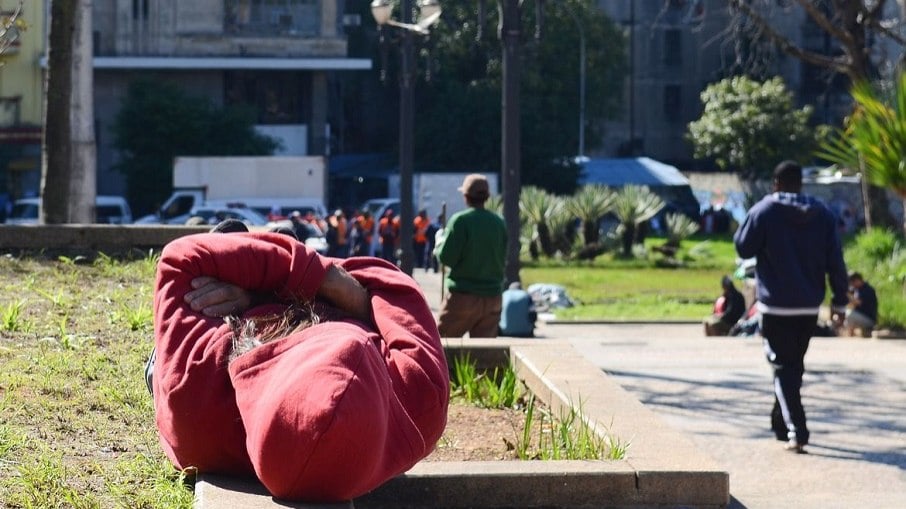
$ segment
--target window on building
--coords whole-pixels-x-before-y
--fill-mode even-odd
[[[663,96],[664,117],[671,122],[676,122],[681,120],[681,85],[668,85],[664,87]]]
[[[664,64],[671,66],[677,66],[682,64],[682,32],[678,29],[671,28],[664,30],[663,39],[664,43],[663,50],[663,54]]]
[[[241,34],[246,33],[260,35],[292,35],[307,36],[318,35],[320,28],[320,0],[226,0],[225,23],[228,32]]]
[[[304,124],[305,111],[303,98],[308,96],[308,82],[300,72],[264,72],[230,71],[225,74],[225,101],[227,105],[246,105],[257,111],[257,124]]]

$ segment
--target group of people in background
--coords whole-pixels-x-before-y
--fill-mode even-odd
[[[273,222],[288,220],[292,231],[301,242],[312,236],[324,236],[328,246],[327,255],[338,258],[345,258],[353,256],[373,256],[384,259],[394,264],[398,264],[402,243],[400,223],[400,215],[392,209],[388,209],[376,220],[370,211],[356,211],[348,214],[342,209],[337,209],[324,219],[311,211],[304,213],[295,210],[288,217],[280,215],[278,211],[274,211],[266,217]],[[438,272],[439,268],[437,258],[433,254],[437,234],[443,226],[444,218],[441,213],[432,221],[426,210],[419,210],[413,222],[413,235],[411,240],[414,256],[414,267]],[[379,242],[373,250],[373,241],[376,233]]]

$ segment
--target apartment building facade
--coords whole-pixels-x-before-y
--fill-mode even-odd
[[[628,40],[629,72],[624,84],[624,109],[620,117],[605,123],[605,137],[597,155],[614,156],[632,156],[643,155],[672,163],[684,170],[703,169],[702,163],[692,160],[692,146],[685,140],[686,125],[699,117],[703,107],[698,96],[707,85],[740,72],[748,66],[755,65],[766,75],[780,75],[800,105],[809,104],[815,107],[813,119],[816,123],[837,123],[847,114],[850,104],[847,79],[790,57],[763,40],[755,44],[737,36],[734,25],[738,21],[724,0],[597,0],[597,6],[623,28]],[[801,47],[824,54],[834,54],[834,44],[795,2],[777,0],[764,12],[772,28],[789,38]],[[876,41],[872,49],[877,61],[884,63],[896,61],[903,50],[890,42]],[[901,19],[900,5],[889,1],[887,19]]]
[[[178,84],[189,93],[209,99],[219,105],[243,104],[253,107],[257,113],[257,130],[282,140],[284,155],[323,155],[329,152],[331,99],[328,89],[330,80],[339,72],[371,69],[370,59],[348,58],[342,0],[195,0],[191,2],[172,0],[93,0],[93,28],[96,128],[98,147],[98,194],[124,194],[122,178],[111,169],[117,159],[110,129],[130,83],[138,79],[160,80]]]
[[[18,19],[25,22],[26,28],[6,35],[15,37],[15,41],[0,58],[0,149],[0,216],[4,217],[13,198],[34,195],[40,184],[41,149],[43,114],[43,96],[42,92],[43,74],[39,61],[45,50],[45,12],[42,2],[24,2]],[[14,7],[18,2],[3,2],[0,6],[0,16],[11,16],[13,11],[1,9]]]

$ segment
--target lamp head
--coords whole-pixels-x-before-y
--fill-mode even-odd
[[[383,25],[387,24],[391,17],[392,7],[390,0],[373,0],[370,5],[372,14],[375,20],[378,25]]]
[[[418,4],[421,19],[425,19],[436,16],[441,10],[440,4],[438,0],[420,0]]]

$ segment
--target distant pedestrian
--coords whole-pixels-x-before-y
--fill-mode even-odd
[[[468,208],[453,215],[446,226],[443,236],[435,250],[439,260],[451,269],[445,279],[445,287],[449,290],[443,301],[438,326],[443,337],[459,337],[468,332],[471,337],[496,337],[502,305],[501,301],[504,279],[504,267],[506,247],[506,229],[502,218],[494,212],[485,209],[485,203],[491,195],[487,178],[480,174],[469,174],[460,189]]]
[[[348,240],[347,223],[345,215],[341,209],[337,209],[327,220],[327,225],[326,240],[328,244],[328,256],[340,258],[346,258],[348,254],[347,244]]]
[[[504,336],[525,337],[532,337],[534,333],[534,327],[537,315],[531,295],[523,289],[519,282],[514,282],[502,293],[502,309],[499,324],[499,333]]]
[[[849,303],[846,311],[844,325],[849,336],[854,336],[857,328],[863,337],[869,337],[877,321],[878,301],[874,288],[857,271],[849,274]]]
[[[437,238],[443,227],[445,219],[443,214],[439,214],[436,220],[430,223],[426,231],[427,244],[425,250],[425,271],[432,270],[436,273],[439,271],[439,262],[434,253],[437,243]]]
[[[412,241],[414,257],[414,268],[426,267],[425,253],[427,246],[427,233],[431,222],[425,209],[421,209],[413,221],[413,237]]]
[[[366,210],[356,217],[354,226],[355,230],[355,240],[353,246],[353,256],[371,256],[371,250],[375,221],[370,211]]]
[[[721,281],[722,293],[715,304],[715,309],[711,316],[705,319],[704,326],[706,336],[724,336],[729,335],[730,330],[745,313],[746,309],[744,296],[737,290],[732,281],[728,276],[722,276]]]
[[[847,303],[847,275],[835,216],[821,201],[801,193],[802,181],[802,167],[792,161],[784,161],[775,168],[773,179],[774,191],[752,207],[734,237],[737,252],[741,258],[756,257],[756,286],[757,308],[762,316],[761,330],[767,359],[773,368],[775,401],[771,421],[772,428],[778,440],[786,441],[788,450],[803,453],[810,436],[800,393],[804,371],[804,358],[816,326],[819,308],[825,297],[827,276],[833,294],[832,306],[836,317],[843,312]]]
[[[378,230],[381,246],[381,250],[380,257],[396,265],[396,258],[395,253],[398,236],[398,229],[394,223],[394,211],[391,209],[387,209],[379,221]]]

